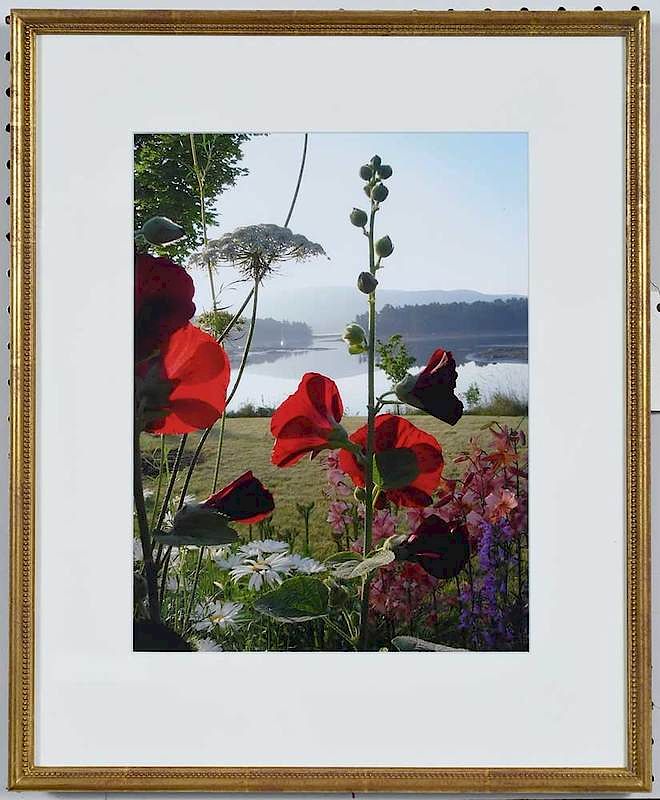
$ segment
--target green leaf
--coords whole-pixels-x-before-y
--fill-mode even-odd
[[[445,645],[424,640],[411,636],[398,636],[392,639],[392,644],[400,651],[419,652],[423,651],[446,652],[468,652],[460,648],[453,648]]]
[[[384,489],[402,488],[411,484],[419,476],[419,465],[414,451],[408,448],[394,448],[381,451],[375,454],[375,468],[378,485]]]
[[[325,559],[325,564],[332,565],[353,561],[360,561],[361,557],[360,554],[354,551],[342,551],[331,555]]]
[[[328,588],[319,580],[310,576],[296,576],[286,580],[277,588],[261,596],[254,604],[254,609],[281,622],[296,623],[312,620],[326,615],[328,610],[329,592]]]
[[[180,546],[184,545],[215,546],[228,544],[238,539],[237,533],[229,526],[227,518],[214,511],[196,505],[194,506],[186,506],[175,515],[173,527],[167,534],[155,537],[157,542],[167,545]]]
[[[394,552],[388,549],[383,549],[377,551],[372,555],[365,559],[356,554],[357,558],[343,560],[336,565],[333,571],[334,577],[345,580],[350,580],[364,577],[370,573],[392,562],[395,558]]]
[[[393,551],[389,550],[379,550],[374,554],[358,563],[354,568],[352,577],[363,577],[376,570],[390,563],[395,560],[395,555]]]

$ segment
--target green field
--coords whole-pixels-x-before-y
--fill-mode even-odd
[[[326,521],[327,505],[322,496],[322,490],[325,485],[323,470],[318,462],[305,459],[293,467],[282,469],[274,467],[269,461],[273,441],[270,431],[270,420],[266,418],[227,418],[218,487],[222,487],[249,468],[275,496],[276,509],[272,518],[276,532],[295,531],[302,537],[303,523],[296,510],[296,503],[317,502],[311,518],[312,550],[317,557],[325,556],[334,549]],[[470,437],[481,434],[484,444],[489,440],[488,432],[481,430],[493,421],[515,428],[527,429],[527,419],[519,417],[464,416],[454,428],[432,417],[424,415],[416,415],[410,419],[414,424],[435,436],[442,445],[446,462],[445,477],[455,477],[458,473],[456,466],[451,462],[453,457],[467,446]],[[219,432],[213,431],[205,445],[193,475],[188,492],[201,501],[211,493]],[[144,435],[141,442],[143,453],[147,455],[160,445],[160,437]],[[183,462],[192,455],[199,438],[199,434],[191,434],[188,438]],[[364,418],[348,417],[341,422],[351,432],[365,423]],[[178,447],[179,437],[167,437],[167,445],[173,452]],[[155,490],[157,481],[155,477],[145,477],[145,488]],[[184,466],[177,482],[175,497],[179,492],[187,470]],[[148,507],[154,501],[149,498]]]

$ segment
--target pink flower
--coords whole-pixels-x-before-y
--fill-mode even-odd
[[[512,510],[517,507],[518,503],[513,491],[509,489],[501,489],[500,492],[492,492],[486,498],[487,518],[492,522],[497,522],[502,519],[507,517]]]
[[[325,462],[325,466],[330,470],[338,469],[339,465],[339,450],[330,450],[326,455]]]
[[[342,501],[334,501],[330,504],[327,519],[334,531],[344,533],[345,527],[350,519],[347,515],[349,508],[348,504]]]
[[[428,506],[423,508],[411,508],[407,509],[406,514],[407,521],[411,529],[414,530],[423,522],[423,520],[433,515],[441,516],[440,509],[433,506]]]
[[[373,519],[373,525],[372,529],[373,539],[376,541],[392,536],[396,533],[396,519],[386,508],[375,512]]]
[[[338,496],[347,497],[351,494],[351,488],[344,473],[340,469],[332,468],[327,471],[327,478],[334,491]]]

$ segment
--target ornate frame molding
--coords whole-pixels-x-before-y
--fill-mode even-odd
[[[9,788],[14,789],[114,791],[402,791],[413,792],[520,791],[533,792],[638,791],[651,789],[650,566],[649,486],[649,333],[648,182],[649,12],[568,12],[276,11],[150,11],[18,10],[11,13],[11,370],[10,607]],[[107,768],[40,766],[35,765],[35,446],[35,294],[36,236],[35,133],[37,36],[58,34],[204,35],[557,36],[620,36],[626,47],[626,127],[627,455],[627,666],[628,748],[626,768],[470,768],[120,767]]]

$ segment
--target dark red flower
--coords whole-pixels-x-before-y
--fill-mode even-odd
[[[396,551],[397,558],[417,563],[432,576],[444,579],[455,577],[465,566],[470,556],[469,539],[465,526],[459,522],[447,522],[435,514],[424,519],[415,531]]]
[[[254,475],[251,471],[247,471],[225,487],[200,504],[206,508],[220,513],[233,521],[248,524],[253,524],[263,520],[270,516],[275,508],[273,496]]]
[[[413,478],[406,485],[393,488],[385,488],[383,492],[387,500],[399,506],[416,507],[425,507],[431,504],[432,500],[431,496],[440,484],[444,463],[441,446],[433,436],[421,430],[402,417],[389,414],[376,416],[375,425],[374,450],[377,462],[380,454],[384,464],[385,459],[404,457],[413,464]],[[357,487],[365,487],[364,468],[358,461],[354,453],[342,449],[339,458],[339,467],[350,476]],[[350,436],[350,440],[364,450],[367,439],[367,424]]]
[[[173,332],[187,324],[196,311],[193,301],[194,287],[192,279],[185,269],[166,258],[160,258],[145,254],[141,254],[136,257],[135,268],[135,346],[136,360],[139,361],[151,355],[162,346]]]
[[[220,417],[225,408],[227,391],[230,375],[230,363],[224,349],[209,335],[190,323],[173,333],[162,347],[159,356],[140,365],[138,369],[138,403],[143,404],[142,412],[146,421],[145,430],[157,434],[181,434],[209,427]]]
[[[455,394],[457,378],[456,364],[451,352],[439,348],[434,351],[424,369],[416,375],[409,375],[395,387],[398,397],[404,402],[422,410],[451,425],[455,425],[461,417],[463,412],[463,404]]]
[[[297,390],[282,403],[271,418],[271,432],[275,439],[271,459],[273,464],[280,467],[292,466],[309,453],[313,456],[324,449],[340,447],[349,440],[346,431],[339,423],[343,415],[343,404],[336,385],[332,380],[318,373],[306,373],[302,378]]]

